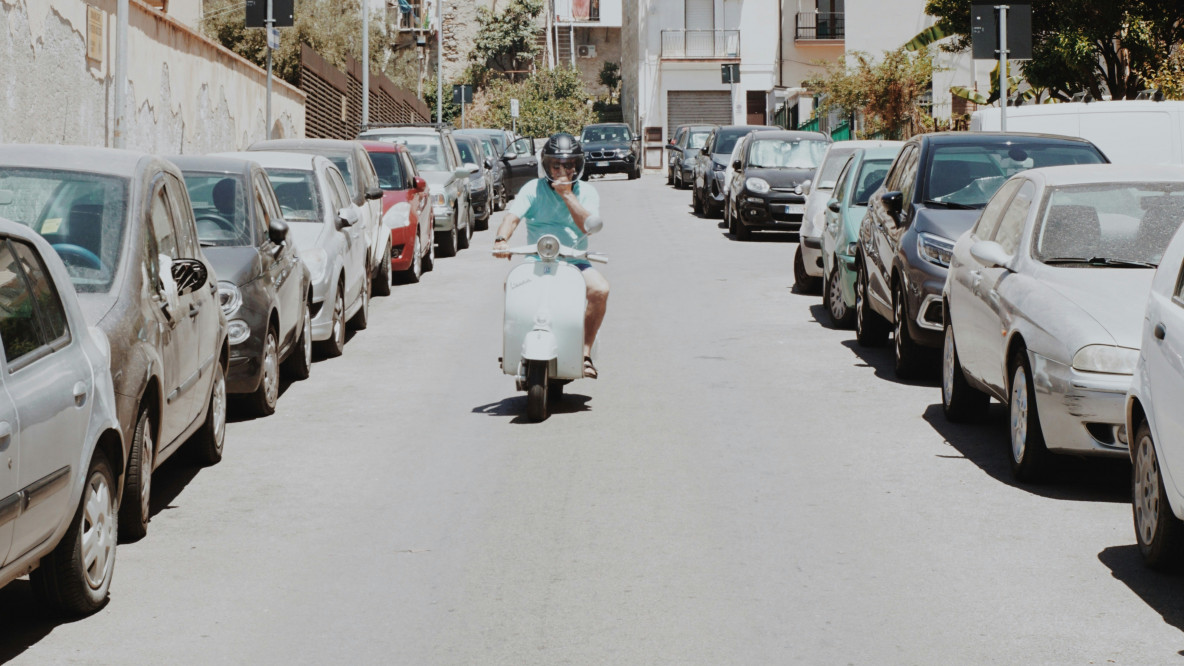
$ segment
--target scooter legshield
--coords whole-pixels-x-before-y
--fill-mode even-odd
[[[503,335],[503,372],[510,375],[518,374],[528,336],[545,333],[554,343],[554,353],[547,358],[539,358],[531,360],[555,360],[553,379],[575,379],[583,376],[583,323],[586,306],[586,289],[583,278],[578,269],[563,262],[552,263],[536,261],[518,264],[506,278]],[[536,342],[543,342],[544,335],[534,335]],[[531,355],[546,353],[532,351]]]

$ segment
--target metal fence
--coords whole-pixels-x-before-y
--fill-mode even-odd
[[[845,20],[843,12],[797,12],[795,40],[820,40],[845,39]]]
[[[740,32],[736,30],[662,30],[662,58],[703,58],[708,59],[740,57]]]

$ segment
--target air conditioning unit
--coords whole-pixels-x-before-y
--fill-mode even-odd
[[[577,57],[582,58],[592,58],[596,57],[596,47],[593,45],[577,45]]]

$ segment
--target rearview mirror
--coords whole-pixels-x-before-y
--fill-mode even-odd
[[[892,191],[881,194],[881,201],[886,211],[894,220],[900,217],[903,207],[903,194],[899,191]]]
[[[1005,266],[1011,257],[1005,251],[999,243],[992,241],[980,241],[973,244],[970,248],[970,254],[987,268],[1000,267]]]
[[[512,160],[517,158],[518,156],[516,152],[512,150],[508,150],[502,155],[502,159],[508,160]]]
[[[383,193],[381,189],[377,187],[371,187],[366,190],[365,195],[366,200],[373,200],[382,199]]]
[[[463,166],[454,170],[453,175],[456,178],[468,179],[471,173],[471,171],[467,167]]]
[[[338,212],[338,229],[349,227],[357,224],[360,218],[357,209],[353,207],[343,207]]]
[[[741,160],[738,159],[733,161],[731,166],[734,170],[738,170],[742,169],[742,164]]]
[[[421,192],[427,189],[427,185],[426,180],[421,177],[416,176],[414,180],[414,188],[417,192]]]
[[[832,197],[827,204],[827,208],[831,211],[835,213],[841,213],[840,203],[837,199]]]
[[[597,215],[592,215],[584,222],[585,233],[589,235],[600,232],[603,228],[603,221],[601,217]]]
[[[208,270],[202,261],[196,259],[181,258],[172,260],[170,271],[179,295],[183,295],[198,290],[207,284],[208,278]]]
[[[285,243],[289,232],[289,226],[283,220],[272,220],[269,226],[268,233],[269,240],[277,246]]]
[[[474,174],[480,171],[480,167],[475,163],[470,162],[464,164],[464,169],[470,174]]]

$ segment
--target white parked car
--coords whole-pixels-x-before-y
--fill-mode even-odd
[[[29,572],[35,591],[52,606],[71,615],[93,612],[106,604],[115,559],[119,484],[126,462],[116,409],[108,340],[102,331],[88,327],[66,268],[50,244],[25,226],[0,218],[0,340],[3,350],[0,375],[0,587]],[[0,201],[14,193],[0,189]]]
[[[1177,568],[1184,562],[1184,413],[1179,409],[1184,402],[1184,232],[1176,231],[1154,275],[1142,322],[1141,347],[1126,401],[1125,423],[1131,439],[1133,517],[1138,546],[1147,564],[1160,569]]]
[[[1126,457],[1128,449],[1123,407],[1140,349],[1140,322],[1154,272],[1172,235],[1184,219],[1184,168],[1101,165],[1079,165],[1033,169],[1013,175],[989,200],[976,224],[955,243],[942,297],[945,316],[942,377],[943,410],[952,421],[981,415],[990,396],[1009,405],[1011,468],[1018,480],[1038,480],[1049,461],[1049,452]]]

